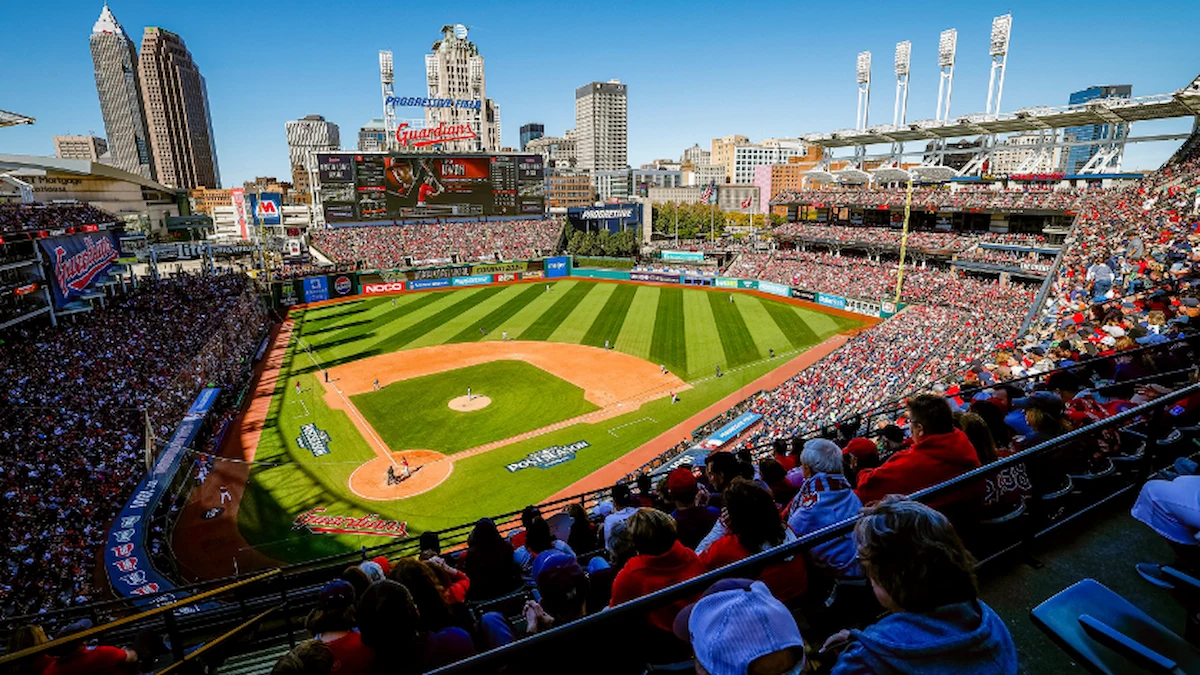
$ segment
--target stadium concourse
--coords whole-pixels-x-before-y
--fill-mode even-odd
[[[1023,335],[1016,334],[1034,299],[1031,288],[987,282],[931,266],[906,272],[903,294],[916,305],[857,336],[814,367],[748,404],[769,418],[748,449],[710,454],[701,473],[685,468],[618,486],[590,514],[574,503],[561,515],[532,507],[523,512],[521,530],[505,538],[490,518],[476,522],[465,550],[442,549],[435,533],[421,538],[419,558],[377,557],[329,575],[304,626],[311,636],[283,655],[274,672],[424,672],[495,648],[514,656],[523,640],[531,646],[523,661],[584,670],[604,665],[605,672],[639,672],[642,664],[697,660],[710,672],[796,672],[803,664],[833,672],[1017,672],[1023,663],[1045,663],[1041,644],[1024,640],[1012,614],[1001,619],[981,598],[967,546],[983,557],[991,531],[981,521],[1030,510],[1052,523],[1070,509],[1051,499],[1097,499],[1096,487],[1125,467],[1150,458],[1131,434],[1097,433],[986,479],[937,494],[930,507],[886,495],[912,493],[1103,421],[1143,403],[1165,402],[1159,423],[1180,430],[1200,422],[1200,396],[1172,394],[1197,380],[1193,345],[1200,323],[1200,223],[1193,199],[1200,184],[1200,136],[1193,136],[1163,168],[1129,187],[1060,196],[1035,192],[927,195],[930,208],[941,198],[1001,210],[1036,203],[1078,213],[1044,303]],[[177,406],[209,379],[237,388],[236,355],[250,350],[262,321],[240,278],[178,279],[143,287],[124,305],[99,313],[86,324],[27,337],[0,348],[6,409],[55,410],[3,418],[5,438],[18,438],[18,452],[2,457],[6,494],[27,516],[10,525],[13,540],[29,548],[9,552],[4,605],[21,611],[74,603],[92,540],[77,516],[100,523],[102,502],[130,485],[118,467],[136,464],[137,428],[99,419],[101,408],[139,408],[178,386]],[[743,253],[736,274],[809,288],[886,290],[893,282],[890,264],[786,249],[767,254]],[[439,248],[432,230],[413,245],[384,228],[338,231],[324,249],[338,263],[491,255],[501,234]],[[773,557],[747,581],[727,581],[649,606],[637,616],[620,615],[620,606],[857,517],[853,530],[799,553]],[[1179,524],[1135,510],[1154,530],[1180,545],[1178,566],[1197,573],[1197,546],[1177,539]],[[198,350],[218,328],[182,309],[196,300],[206,316],[223,318],[225,359]],[[1179,462],[1174,485],[1195,497],[1195,463]],[[625,622],[620,643],[602,638],[606,606]],[[853,189],[847,196],[877,205],[904,192]],[[55,461],[71,478],[49,480],[40,470]],[[533,227],[513,235],[519,249],[538,237]],[[231,372],[197,374],[187,367],[223,365]],[[578,621],[576,627],[539,639],[537,633]],[[1162,580],[1153,564],[1139,570],[1149,580]],[[771,631],[736,630],[760,621]],[[731,630],[719,617],[741,616]],[[1164,489],[1151,481],[1148,501]],[[1117,561],[1132,575],[1132,559]]]

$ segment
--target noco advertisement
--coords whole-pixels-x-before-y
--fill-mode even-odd
[[[460,156],[444,155],[339,153],[317,155],[321,205],[328,223],[390,222],[426,218],[539,215],[545,211],[543,158],[537,155],[480,155]]]

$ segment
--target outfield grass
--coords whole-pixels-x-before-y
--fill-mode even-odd
[[[482,516],[513,510],[546,498],[655,437],[781,363],[764,359],[771,348],[780,356],[796,354],[859,322],[765,298],[722,291],[572,279],[540,283],[413,293],[392,297],[365,298],[292,312],[296,324],[239,511],[239,527],[246,541],[276,559],[292,562],[382,542],[362,535],[315,536],[291,530],[292,520],[301,513],[319,505],[332,515],[376,514],[408,522],[411,534],[448,527]],[[318,367],[431,344],[498,339],[505,329],[514,339],[568,342],[601,346],[606,338],[614,349],[666,366],[693,385],[675,406],[665,399],[645,404],[635,411],[596,424],[580,424],[456,461],[450,477],[435,490],[404,500],[385,502],[363,501],[346,488],[351,472],[376,455],[344,413],[325,406]],[[457,452],[592,410],[579,389],[526,363],[506,360],[398,383],[354,398],[357,406],[391,447]],[[511,474],[504,466],[540,449],[581,440],[591,443],[574,460],[548,469],[529,468]],[[465,393],[468,379],[473,390],[493,398],[492,407],[457,420],[444,402]],[[318,458],[299,448],[300,427],[311,423],[330,434],[330,454]],[[314,349],[311,356],[298,348],[299,339]],[[496,395],[491,382],[498,378],[506,383]],[[710,378],[718,364],[727,376]]]
[[[351,400],[387,445],[393,450],[424,449],[450,454],[543,427],[596,410],[597,406],[585,400],[582,389],[523,361],[502,360],[395,382],[380,389],[352,396]],[[447,406],[451,400],[465,395],[469,386],[473,395],[489,396],[491,404],[482,410],[466,412],[453,411]]]

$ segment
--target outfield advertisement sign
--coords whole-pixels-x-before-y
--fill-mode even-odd
[[[722,288],[735,289],[739,287],[739,280],[735,278],[722,278],[718,277],[713,284],[717,287]]]
[[[404,282],[382,282],[384,283],[367,284],[363,284],[362,291],[365,294],[380,294],[401,292],[405,290],[405,286]]]
[[[425,280],[415,280],[409,283],[408,286],[410,290],[420,290],[425,289],[449,287],[451,284],[451,279],[429,279]]]
[[[119,597],[130,598],[139,606],[157,606],[174,602],[178,599],[174,594],[162,592],[174,590],[174,585],[154,568],[150,560],[147,538],[151,517],[205,421],[220,392],[220,388],[205,388],[197,397],[154,464],[138,485],[111,525],[104,550],[104,564],[111,586]],[[177,611],[183,613],[192,613],[197,609],[189,607]],[[151,598],[145,597],[156,593],[164,594]]]
[[[304,278],[302,282],[302,288],[304,295],[304,303],[310,303],[324,301],[329,299],[329,287],[328,280],[324,276]]]
[[[818,304],[829,307],[841,310],[846,309],[846,299],[839,296],[836,296],[823,293],[816,293],[816,299]]]
[[[759,282],[754,280],[738,279],[738,288],[742,289],[753,290],[757,290]]]
[[[529,468],[547,469],[575,459],[577,451],[590,447],[590,443],[584,440],[566,445],[557,445],[542,449],[529,454],[523,459],[517,462],[506,465],[507,470],[512,473]]]
[[[707,438],[702,444],[706,448],[714,449],[719,448],[732,440],[762,419],[763,415],[755,413],[743,413],[736,418],[719,429]]]
[[[667,283],[676,284],[680,283],[680,275],[674,275],[649,272],[631,272],[628,277],[634,281],[642,281],[660,283]]]
[[[631,280],[631,272],[620,270],[586,269],[576,268],[571,271],[571,275],[576,277],[618,280]]]
[[[547,258],[544,265],[545,275],[548,278],[554,278],[565,277],[570,274],[570,269],[569,258],[565,256],[559,256],[557,257]]]
[[[704,252],[675,251],[662,251],[662,260],[674,262],[704,262]]]
[[[791,293],[791,288],[777,283],[766,281],[758,281],[758,290],[767,293],[786,297],[790,297]]]
[[[511,262],[509,263],[502,263],[484,264],[476,265],[471,268],[471,274],[491,274],[520,272],[525,271],[529,266],[529,262]]]
[[[112,232],[105,231],[41,239],[40,244],[50,267],[49,276],[55,307],[59,309],[80,297],[97,281],[103,278],[119,256],[117,243]]]
[[[478,285],[492,283],[493,279],[492,275],[488,274],[482,274],[463,277],[457,277],[452,280],[452,285],[456,287]]]
[[[793,289],[793,297],[810,302],[816,302],[816,294],[815,292],[799,289]]]

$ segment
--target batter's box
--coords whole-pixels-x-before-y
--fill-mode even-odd
[[[657,419],[650,417],[645,417],[608,429],[608,432],[615,437],[619,438],[618,430],[647,421],[657,424]]]

